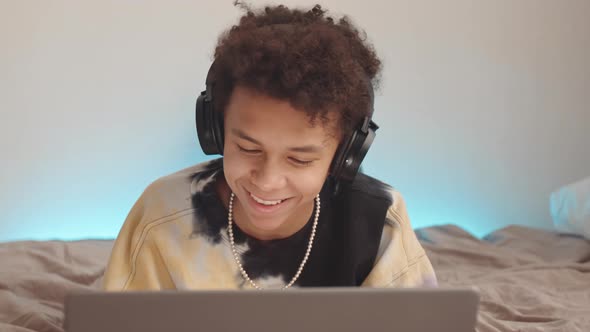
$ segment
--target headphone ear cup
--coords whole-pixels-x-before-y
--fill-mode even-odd
[[[357,129],[341,144],[335,156],[331,169],[331,173],[337,181],[343,181],[349,183],[353,181],[375,137],[378,126],[371,121],[369,121],[366,127]]]
[[[196,103],[195,117],[197,134],[200,145],[203,151],[206,155],[223,154],[223,128],[222,117],[214,111],[211,100],[207,96],[207,92],[203,91],[199,96]]]
[[[217,152],[219,155],[223,155],[224,149],[224,120],[223,113],[215,110],[211,103],[210,108],[211,116],[213,120],[211,125],[213,133],[215,140]]]
[[[339,146],[332,163],[330,172],[336,180],[341,180],[341,176],[344,166],[346,158],[349,154],[351,147],[357,133],[355,130],[351,135],[347,136],[345,140]]]

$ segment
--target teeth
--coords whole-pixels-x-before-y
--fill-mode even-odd
[[[257,202],[264,205],[270,205],[268,206],[276,205],[282,202],[284,200],[268,201],[264,200],[257,197],[250,193],[251,197]]]

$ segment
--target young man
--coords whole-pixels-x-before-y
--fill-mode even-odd
[[[402,196],[389,186],[357,171],[378,127],[370,120],[373,110],[373,88],[382,63],[349,20],[343,18],[336,22],[318,5],[306,12],[275,5],[257,13],[247,8],[239,23],[221,36],[215,51],[215,58],[207,78],[207,88],[197,102],[197,125],[200,143],[205,152],[223,154],[222,158],[194,166],[157,180],[148,187],[133,207],[116,241],[104,278],[104,289],[111,290],[277,288],[317,286],[414,287],[437,285],[434,271],[410,224]]]

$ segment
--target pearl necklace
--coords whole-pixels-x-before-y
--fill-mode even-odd
[[[236,249],[235,247],[233,229],[233,201],[235,196],[233,192],[230,194],[228,217],[228,230],[231,249],[235,260],[244,279],[249,282],[250,285],[256,289],[260,290],[263,289],[251,279],[243,267]],[[287,289],[293,285],[299,277],[307,261],[312,248],[314,238],[319,217],[320,209],[320,198],[318,193],[315,199],[315,215],[311,233],[306,252],[304,257],[300,264],[296,273],[289,283],[281,289]]]

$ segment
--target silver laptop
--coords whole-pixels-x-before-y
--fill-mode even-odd
[[[479,296],[474,290],[434,288],[424,289],[315,288],[301,288],[292,290],[242,291],[123,292],[112,293],[102,292],[70,294],[66,297],[64,329],[68,332],[134,332],[171,331],[178,332],[199,331],[214,332],[223,331],[240,332],[247,331],[268,332],[312,332],[319,331],[326,332],[393,331],[416,332],[433,331],[474,332]]]

